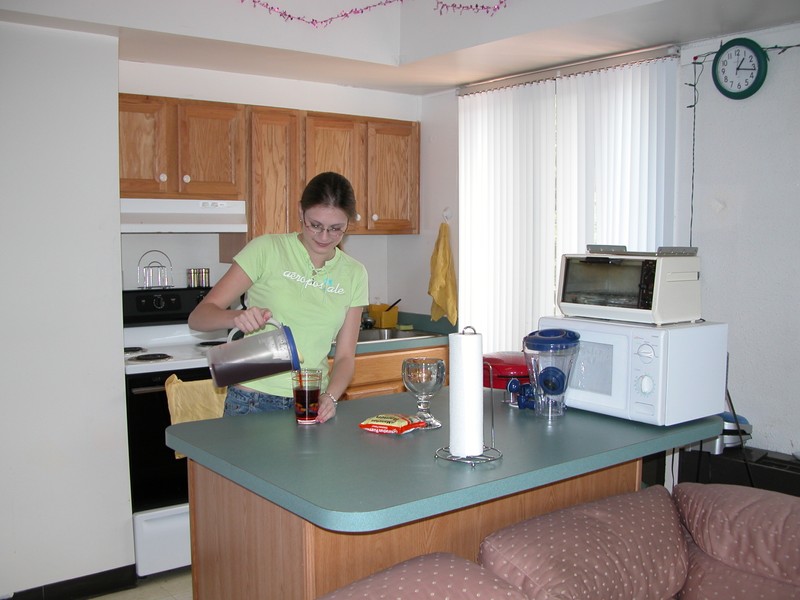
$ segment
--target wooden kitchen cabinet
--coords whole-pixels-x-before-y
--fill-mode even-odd
[[[356,195],[358,218],[348,228],[349,234],[404,234],[419,233],[419,124],[415,122],[375,119],[344,115],[309,113],[306,120],[306,181],[321,171],[335,171],[341,173],[351,181]]]
[[[247,235],[237,237],[232,249],[261,234],[299,231],[300,219],[296,206],[306,182],[319,173],[332,170],[346,176],[353,186],[357,203],[357,217],[348,227],[349,234],[411,234],[419,232],[419,124],[415,122],[171,98],[125,94],[119,95],[120,197],[248,200],[249,229]]]
[[[306,115],[305,128],[305,181],[307,182],[319,173],[330,171],[339,173],[348,179],[353,187],[357,203],[357,220],[348,225],[347,234],[366,233],[366,203],[367,183],[366,124],[363,119],[341,115],[310,113]],[[299,216],[290,214],[290,226],[299,225]]]
[[[122,197],[184,198],[243,200],[247,193],[246,170],[247,153],[244,105],[122,94],[119,98],[120,191]]]
[[[404,359],[414,357],[428,357],[448,360],[448,345],[438,346],[355,355],[355,373],[350,385],[342,396],[341,400],[351,400],[374,396],[405,392],[405,387],[402,380],[402,364]],[[411,408],[416,407],[412,401]]]
[[[367,228],[370,233],[385,233],[408,234],[419,232],[419,124],[415,122],[379,121],[370,120],[368,124],[368,136],[367,140],[368,157]]]
[[[302,191],[301,171],[302,153],[301,135],[302,113],[298,111],[252,107],[250,111],[250,191],[248,240],[263,234],[297,231],[299,226],[298,205]]]
[[[142,96],[119,95],[119,145],[120,192],[122,196],[143,197],[157,197],[166,195],[175,183],[177,147],[175,126],[171,108],[165,99]]]

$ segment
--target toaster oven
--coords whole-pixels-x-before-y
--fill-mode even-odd
[[[685,322],[693,322],[701,319],[700,266],[696,248],[661,248],[655,253],[629,252],[622,246],[589,246],[587,254],[562,256],[557,303],[562,313],[569,317],[584,317],[658,325]]]

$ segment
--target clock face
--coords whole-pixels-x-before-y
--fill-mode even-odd
[[[745,38],[738,38],[723,45],[714,58],[712,75],[716,86],[720,92],[730,98],[737,99],[747,98],[755,93],[762,85],[766,76],[767,65],[766,54],[763,49],[754,42]]]

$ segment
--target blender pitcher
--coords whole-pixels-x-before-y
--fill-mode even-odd
[[[232,341],[233,336],[238,330],[232,330],[227,343],[210,348],[207,353],[208,362],[214,384],[219,388],[283,372],[299,369],[302,359],[296,347],[290,328],[271,318],[267,323],[276,328]]]
[[[572,366],[578,352],[580,335],[576,332],[563,329],[543,329],[529,334],[523,341],[523,349],[531,383],[535,389],[536,401],[534,410],[537,415],[551,419],[563,416],[565,409],[564,395],[566,391]]]

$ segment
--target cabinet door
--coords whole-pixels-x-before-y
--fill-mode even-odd
[[[369,121],[368,126],[368,212],[367,227],[371,233],[387,233],[404,234],[419,233],[419,124],[411,122],[389,122]]]
[[[163,98],[127,95],[119,95],[119,147],[120,195],[143,196],[152,195],[156,196],[166,194],[172,186],[177,189],[174,160],[170,154],[170,148],[175,142],[169,103]]]
[[[252,108],[250,115],[251,151],[251,191],[249,209],[249,239],[267,233],[285,233],[292,230],[289,225],[290,217],[294,217],[293,222],[298,223],[298,205],[301,191],[300,168],[302,149],[300,134],[301,114],[296,111],[273,109]]]
[[[387,383],[353,387],[348,388],[343,396],[342,400],[355,400],[364,398],[405,392],[405,385],[401,382],[385,382]],[[412,414],[416,409],[412,403],[406,412]],[[413,398],[409,395],[409,400],[413,403]]]
[[[243,106],[208,102],[182,102],[178,106],[178,169],[180,194],[189,197],[211,197],[223,199],[242,200],[246,194],[246,132]]]
[[[402,364],[404,359],[412,357],[430,357],[448,360],[448,346],[435,346],[357,355],[355,359],[355,370],[352,382],[341,399],[347,400],[385,394],[404,392],[405,388],[402,379]],[[415,407],[414,400],[410,397],[410,411]]]
[[[309,114],[306,120],[306,182],[321,172],[333,171],[341,174],[349,180],[353,187],[356,199],[358,215],[355,222],[348,223],[348,233],[366,232],[365,218],[366,210],[366,125],[362,120],[335,115]],[[290,227],[296,223],[299,227],[299,218],[290,212]]]

